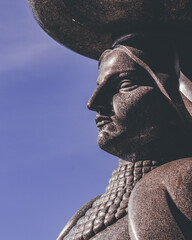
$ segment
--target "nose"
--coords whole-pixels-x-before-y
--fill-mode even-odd
[[[98,87],[93,94],[88,102],[87,106],[89,110],[95,111],[99,113],[104,112],[109,112],[111,107],[111,104],[108,97],[106,92],[102,89],[101,89]]]
[[[101,96],[99,95],[101,95],[98,90],[97,88],[89,100],[87,104],[88,109],[93,111],[97,111],[97,112],[104,108],[104,103],[105,102],[101,101]]]

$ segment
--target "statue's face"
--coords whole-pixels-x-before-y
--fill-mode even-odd
[[[97,112],[96,118],[96,122],[98,129],[98,144],[102,149],[115,155],[121,157],[131,154],[138,151],[138,148],[155,140],[164,134],[166,135],[166,131],[172,121],[173,115],[173,108],[169,102],[156,85],[153,79],[121,50],[117,49],[108,51],[104,56],[101,61],[99,69],[99,75],[97,81],[98,86],[88,104],[88,108]]]

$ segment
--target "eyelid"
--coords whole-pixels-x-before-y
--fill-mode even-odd
[[[133,84],[133,81],[129,79],[123,78],[117,85],[116,89],[118,89],[116,90],[120,89],[121,84],[128,82],[127,83]]]

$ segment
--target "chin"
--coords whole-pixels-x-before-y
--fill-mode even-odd
[[[126,126],[118,126],[120,125],[113,123],[115,122],[110,122],[112,123],[107,124],[102,128],[98,130],[98,143],[99,147],[103,149],[108,146],[116,144],[119,142],[124,138],[123,135],[128,135],[128,131]]]
[[[118,157],[122,157],[129,153],[129,149],[130,151],[132,148],[133,141],[134,140],[130,139],[122,133],[123,134],[117,133],[110,133],[107,131],[101,131],[98,136],[98,140],[97,141],[100,148],[105,151],[109,153]],[[126,154],[125,152],[126,150]],[[135,146],[135,143],[134,144]]]
[[[131,155],[135,153],[138,153],[142,150],[140,149],[143,148],[151,142],[157,140],[157,136],[160,134],[156,132],[160,129],[153,127],[149,129],[148,129],[141,134],[142,133],[134,133],[130,131],[124,131],[110,132],[106,130],[103,130],[99,132],[98,139],[97,141],[100,148],[105,151],[109,153],[118,157],[123,158],[126,156]]]

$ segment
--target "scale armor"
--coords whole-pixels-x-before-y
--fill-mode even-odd
[[[122,165],[114,171],[104,194],[103,194],[93,202],[86,212],[78,220],[74,226],[70,226],[70,231],[62,237],[61,240],[87,240],[103,230],[110,225],[114,223],[126,215],[128,211],[128,201],[132,190],[137,182],[146,174],[158,166],[158,161],[144,160],[146,161],[138,161],[134,163],[130,162],[126,165]]]

